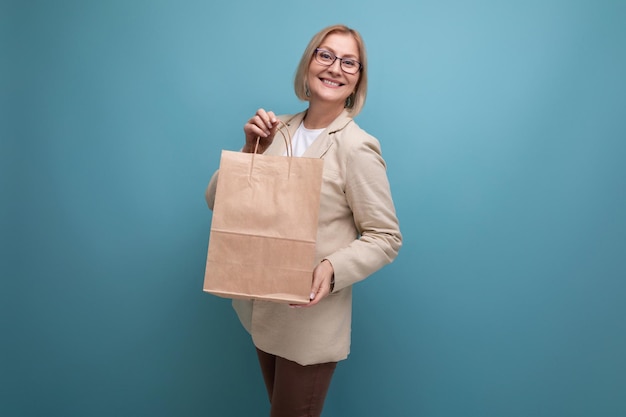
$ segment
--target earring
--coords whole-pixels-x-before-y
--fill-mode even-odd
[[[354,93],[353,93],[349,96],[348,96],[345,102],[345,108],[352,108],[352,107],[354,104]]]
[[[306,97],[310,97],[310,91],[308,85],[305,85],[305,93]]]

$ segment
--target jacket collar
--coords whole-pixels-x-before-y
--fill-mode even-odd
[[[302,157],[321,158],[333,144],[333,140],[334,134],[344,129],[349,123],[353,121],[347,110],[344,110],[319,136],[307,150]],[[287,125],[288,134],[287,138],[293,138],[297,129],[300,125],[306,114],[306,110],[294,115],[279,118]],[[284,155],[286,150],[286,146],[281,134],[277,132],[273,142],[265,153],[268,155]]]

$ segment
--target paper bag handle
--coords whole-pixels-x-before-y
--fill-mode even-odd
[[[279,124],[283,125],[276,131],[281,134],[284,140],[286,147],[287,157],[289,157],[288,172],[288,179],[290,176],[291,167],[291,163],[293,156],[293,152],[292,139],[287,125],[283,121],[279,120]],[[257,153],[260,140],[260,136],[257,136],[254,152],[252,155],[249,174],[249,178],[251,178],[254,164],[254,158]],[[286,127],[287,136],[282,130],[282,127]]]
[[[277,131],[277,133],[280,133],[283,137],[286,147],[287,152],[287,156],[289,156],[293,157],[293,149],[292,140],[288,127],[283,121],[279,120],[278,119],[279,124],[283,124],[282,125]],[[260,136],[257,136],[256,144],[255,145],[254,154],[258,153],[257,152],[260,141]],[[283,133],[282,128],[286,126],[287,136]]]

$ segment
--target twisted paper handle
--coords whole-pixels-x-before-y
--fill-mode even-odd
[[[287,156],[289,157],[288,174],[289,179],[291,168],[291,163],[293,156],[293,148],[292,139],[287,125],[283,121],[279,120],[279,124],[282,124],[279,128],[276,133],[280,133],[284,140],[286,147]],[[249,175],[249,179],[252,175],[252,172],[254,164],[254,158],[257,153],[260,141],[260,136],[257,136],[254,152],[252,156]],[[286,136],[282,129],[284,126],[287,133]]]
[[[289,131],[287,126],[283,121],[279,120],[279,124],[283,125],[277,130],[277,133],[281,133],[282,136],[286,145],[287,151],[287,156],[293,156],[293,150],[291,136]],[[254,154],[258,153],[257,152],[260,141],[260,136],[257,136],[256,144],[255,145]],[[283,127],[287,128],[286,130],[287,134],[287,137],[285,134],[282,130]]]

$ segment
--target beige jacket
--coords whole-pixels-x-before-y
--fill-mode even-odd
[[[259,349],[305,365],[345,360],[350,352],[352,297],[352,286],[394,260],[398,253],[402,240],[379,143],[376,139],[358,127],[345,110],[315,141],[302,157],[322,158],[324,162],[316,253],[317,262],[327,258],[333,265],[335,276],[334,292],[312,308],[291,308],[285,304],[260,301],[234,300],[233,305],[243,325],[252,336],[254,343]],[[292,136],[306,113],[302,112],[292,116],[281,116]],[[206,196],[208,205],[212,210],[218,176],[216,171],[207,187]],[[269,155],[283,155],[285,150],[284,140],[274,140],[265,153]]]

